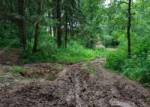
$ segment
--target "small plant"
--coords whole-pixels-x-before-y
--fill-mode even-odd
[[[96,71],[97,72],[95,68],[96,67],[94,67],[90,65],[84,65],[86,66],[81,66],[80,70],[81,69],[83,71],[88,71],[90,74],[95,75],[96,75]]]
[[[12,68],[15,73],[19,73],[23,71],[23,67],[19,66],[12,66]]]

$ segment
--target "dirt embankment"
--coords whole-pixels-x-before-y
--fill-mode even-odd
[[[104,69],[101,65],[101,63],[106,60],[104,58],[100,58],[92,61],[80,62],[76,64],[70,65],[62,65],[66,67],[60,67],[59,72],[56,69],[51,69],[52,66],[48,64],[44,66],[40,64],[32,65],[27,65],[23,67],[26,68],[25,74],[29,74],[31,69],[33,75],[36,71],[40,73],[39,69],[45,68],[41,71],[46,73],[46,78],[52,73],[47,73],[53,71],[52,74],[56,76],[53,81],[46,79],[40,78],[37,76],[33,79],[25,77],[20,77],[17,82],[16,77],[12,76],[12,80],[13,82],[7,85],[1,85],[0,92],[0,107],[150,107],[146,99],[149,95],[149,90],[142,87],[143,86],[126,78],[113,73],[108,70]],[[5,70],[1,71],[4,75],[6,73]],[[0,84],[4,84],[6,78],[3,78],[4,83],[0,83]],[[11,77],[9,74],[7,77]]]

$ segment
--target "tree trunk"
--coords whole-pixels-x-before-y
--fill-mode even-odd
[[[52,35],[53,35],[52,32],[52,25],[50,23],[49,28],[49,34]],[[48,13],[48,18],[51,19],[51,12]]]
[[[38,22],[36,24],[35,34],[34,39],[34,43],[32,52],[35,53],[37,52],[38,41],[39,35],[40,25],[40,21],[38,19]],[[42,0],[41,1],[39,4],[38,14],[41,15],[42,4]]]
[[[131,28],[131,6],[132,2],[133,1],[129,0],[128,7],[128,15],[127,28],[127,45],[128,47],[127,52],[128,54],[127,55],[129,59],[131,56],[131,37],[129,36],[131,36],[130,32]]]
[[[56,35],[57,31],[57,27],[55,23],[53,26],[53,34],[55,38],[57,34]],[[54,7],[53,12],[53,20],[54,20],[58,19],[56,17],[56,12]]]
[[[74,29],[75,19],[74,21],[75,17],[74,18],[75,14],[75,10],[74,12],[75,6],[75,2],[73,2],[75,1],[71,2],[71,5],[73,9],[72,12],[71,25],[71,30],[72,38],[74,39],[75,38],[75,34]]]
[[[13,5],[12,0],[10,0],[10,11],[12,14],[13,10]]]
[[[19,31],[19,37],[22,44],[24,50],[26,50],[26,41],[25,28],[25,23],[24,14],[25,16],[24,7],[24,0],[18,0],[18,12],[21,18],[18,22],[20,23],[18,23]]]
[[[57,0],[57,5],[56,3],[57,11],[57,22],[58,20],[57,29],[57,44],[58,48],[61,48],[62,44],[61,31],[61,11],[60,4],[60,0]]]
[[[74,16],[72,14],[72,19],[71,28],[72,36],[74,39]]]
[[[57,14],[56,11],[56,0],[52,0],[53,4],[52,15],[52,19],[55,20],[57,19],[56,14]],[[53,24],[52,29],[53,34],[52,34],[55,38],[57,34],[56,34],[57,32],[57,28],[56,24]]]
[[[33,52],[34,53],[38,52],[37,51],[38,42],[39,32],[39,27],[40,29],[39,23],[36,23],[36,26],[34,39]]]
[[[65,34],[65,48],[67,48],[68,40],[68,15],[66,10],[66,18],[65,31],[66,29]]]

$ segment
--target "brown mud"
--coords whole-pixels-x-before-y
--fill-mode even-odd
[[[105,58],[100,58],[90,61],[85,61],[77,63],[72,65],[47,63],[41,64],[33,64],[21,66],[24,68],[22,74],[17,74],[13,73],[11,66],[4,65],[0,65],[0,107],[150,107],[146,98],[150,95],[150,91],[142,86],[142,85],[136,82],[130,80],[124,77],[114,73],[102,67],[102,64],[105,60]]]

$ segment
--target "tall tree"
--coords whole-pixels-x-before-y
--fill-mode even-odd
[[[25,0],[18,0],[18,13],[20,16],[21,17],[18,22],[19,31],[19,35],[24,51],[26,48],[26,40],[25,27]]]
[[[65,14],[65,19],[66,19],[65,23],[66,21],[65,26],[65,46],[67,49],[68,39],[68,14],[66,9]]]
[[[40,27],[40,19],[39,17],[35,25],[36,28],[35,29],[34,44],[33,47],[33,53],[36,53],[37,51],[38,41],[39,35],[40,31],[39,33]],[[38,7],[39,5],[38,10],[37,12],[40,18],[41,15],[41,13],[43,2],[43,0],[40,0],[39,4]]]
[[[131,56],[131,32],[130,34],[131,26],[131,8],[132,0],[129,0],[128,3],[128,14],[127,27],[127,41],[128,51],[127,49],[128,54],[128,58],[132,57]]]
[[[56,4],[57,14],[57,22],[58,20],[57,29],[57,45],[59,49],[62,45],[62,42],[61,31],[62,33],[61,28],[61,6],[60,8],[61,4],[60,6],[61,0],[57,0]]]

